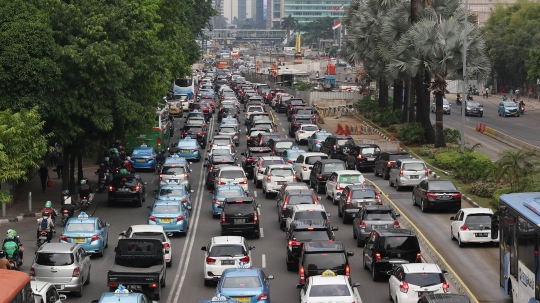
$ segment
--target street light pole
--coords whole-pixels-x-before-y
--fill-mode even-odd
[[[461,111],[461,141],[460,148],[461,152],[464,152],[465,136],[465,122],[466,104],[465,106],[466,100],[466,68],[467,46],[467,41],[468,11],[468,0],[465,0],[465,8],[464,29],[463,54],[463,70],[462,87],[463,89]]]

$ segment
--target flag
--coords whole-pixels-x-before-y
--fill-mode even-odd
[[[344,4],[342,4],[339,8],[338,10],[340,10],[344,9]]]
[[[335,30],[339,28],[340,26],[341,28],[341,20],[338,20],[332,27],[333,30]]]

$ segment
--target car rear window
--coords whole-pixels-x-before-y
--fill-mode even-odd
[[[248,112],[263,112],[264,110],[260,107],[250,107],[248,110]]]
[[[259,277],[255,276],[244,276],[242,277],[226,277],[221,287],[224,288],[250,288],[261,287],[261,283]]]
[[[152,149],[135,149],[132,154],[132,156],[136,157],[139,156],[151,156],[152,154]]]
[[[185,125],[184,127],[184,131],[189,131],[193,133],[198,133],[203,131],[202,127],[197,125]]]
[[[214,139],[212,143],[216,145],[227,145],[231,144],[231,140],[227,138],[221,138],[217,139]]]
[[[362,154],[376,154],[380,153],[380,149],[378,148],[368,147],[370,148],[362,148],[361,151]]]
[[[245,251],[242,245],[220,245],[218,246],[212,246],[210,250],[209,255],[211,257],[236,257],[243,256],[245,255]]]
[[[181,166],[172,167],[170,166],[164,166],[161,173],[164,175],[177,175],[184,174],[185,172],[185,168]]]
[[[65,266],[70,265],[74,263],[74,258],[73,254],[69,253],[53,253],[41,252],[39,253],[38,253],[36,258],[36,262],[38,265],[49,266]]]
[[[224,170],[226,171],[222,171],[220,175],[221,178],[233,179],[238,178],[242,178],[245,176],[243,171],[241,170]]]
[[[380,243],[380,249],[406,250],[419,250],[419,246],[417,238],[414,236],[391,236],[387,237],[382,237]]]
[[[293,142],[285,141],[281,142],[277,142],[276,141],[275,148],[282,148],[287,149],[291,148],[294,144]]]
[[[480,224],[485,229],[490,229],[491,227],[491,221],[492,215],[488,214],[469,214],[466,219],[465,222],[465,227],[466,225],[469,229],[473,228],[476,229],[480,229]]]
[[[301,212],[297,212],[294,219],[297,220],[327,220],[327,216],[325,212],[321,211],[299,211]]]
[[[234,197],[243,196],[242,191],[239,189],[220,189],[218,188],[217,196],[228,197]]]
[[[410,284],[415,285],[421,287],[425,287],[443,283],[445,280],[442,273],[409,273],[405,275],[404,281]]]
[[[270,165],[272,165],[283,164],[284,162],[284,161],[280,159],[279,160],[275,159],[277,160],[264,160],[262,164],[262,167],[266,167]]]
[[[308,271],[311,270],[324,270],[328,269],[332,270],[339,269],[344,269],[346,264],[345,259],[344,253],[340,252],[330,252],[326,253],[314,253],[306,254],[305,261],[304,263]]]
[[[254,130],[250,132],[249,135],[250,136],[252,137],[259,136],[257,135],[264,132],[268,132],[264,130]]]
[[[290,196],[289,197],[288,203],[289,205],[308,204],[314,204],[316,200],[314,198],[312,195],[292,195]]]
[[[426,168],[425,167],[424,163],[404,163],[403,165],[403,169],[406,171],[422,171]]]
[[[348,174],[344,175],[340,175],[339,178],[338,182],[343,183],[350,183],[354,184],[355,183],[359,183],[363,182],[363,176],[360,174]]]
[[[347,286],[348,285],[344,285],[340,284],[341,285],[312,285],[309,295],[311,297],[323,297],[344,296],[350,296],[350,292]]]
[[[350,138],[348,139],[338,139],[337,141],[337,145],[340,146],[341,146],[347,143],[354,144],[354,140]]]
[[[307,131],[318,131],[318,127],[317,126],[307,125],[309,126],[304,126],[303,125],[302,130]]]
[[[311,110],[306,110],[304,109],[300,110],[301,109],[297,110],[297,114],[302,115],[308,115],[308,114],[310,115],[314,112]]]
[[[220,155],[230,155],[232,154],[230,150],[231,149],[214,149],[212,150],[212,154],[213,156]]]
[[[95,224],[93,223],[71,223],[66,226],[65,230],[69,232],[90,232],[95,230]]]
[[[292,234],[292,238],[296,238],[297,241],[304,242],[308,242],[320,240],[330,240],[330,238],[327,231],[325,230],[302,230],[300,231],[294,231]]]
[[[301,100],[290,100],[290,104],[295,105],[301,105],[305,103]]]
[[[163,242],[165,242],[165,238],[163,233],[159,232],[137,232],[132,234],[130,238],[139,239],[157,239]]]
[[[161,213],[179,213],[180,211],[180,206],[178,205],[156,205],[153,210],[154,212]]]
[[[439,181],[435,182],[428,182],[429,190],[448,190],[453,191],[457,190],[454,184],[450,181]]]
[[[237,214],[238,213],[247,214],[253,212],[254,208],[252,203],[226,203],[226,204],[225,208],[227,213]]]
[[[172,188],[160,189],[159,194],[161,196],[165,196],[169,195],[176,196],[183,196],[186,194],[184,188],[178,187],[180,188]]]
[[[367,210],[365,215],[364,220],[392,220],[394,219],[392,214],[391,211],[385,210]]]
[[[389,159],[393,161],[399,159],[409,159],[411,158],[409,154],[403,153],[405,154],[391,154],[389,155]]]
[[[292,169],[278,168],[276,169],[271,169],[270,174],[272,176],[282,177],[286,177],[293,176],[293,171]]]
[[[328,163],[323,165],[322,172],[325,173],[331,173],[335,171],[341,170],[345,170],[345,166],[344,163],[340,162],[342,163]]]
[[[252,151],[251,153],[251,157],[262,157],[271,156],[272,152],[270,151]],[[278,163],[278,164],[282,164],[280,163],[282,162]]]
[[[298,119],[298,118],[295,120],[297,124],[311,124],[311,120],[310,118],[304,119]]]
[[[235,133],[236,131],[235,127],[221,127],[219,131],[219,132],[226,133]]]
[[[272,128],[272,124],[270,123],[256,123],[255,125],[258,127],[262,128],[266,128],[270,129]],[[271,138],[269,138],[264,141],[265,142],[267,141]],[[276,136],[276,138],[278,137],[280,136]]]
[[[136,178],[134,177],[115,177],[117,178],[113,178],[112,185],[116,187],[117,186],[127,185],[132,186],[136,185]]]
[[[371,199],[376,198],[376,194],[374,190],[370,189],[364,189],[360,190],[353,190],[352,193],[352,199],[362,199],[360,198],[367,199]]]
[[[305,161],[307,164],[312,165],[316,163],[318,161],[324,159],[328,159],[328,157],[326,156],[309,156],[311,157],[306,157],[306,161]]]

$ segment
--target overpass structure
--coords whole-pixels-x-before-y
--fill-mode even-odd
[[[286,37],[286,30],[275,30],[253,29],[213,29],[215,30],[204,32],[207,36],[217,42],[221,45],[228,45],[238,43],[249,43],[262,42],[268,44],[270,43],[275,44],[280,44]]]

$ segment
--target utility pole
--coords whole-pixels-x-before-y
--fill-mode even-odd
[[[466,69],[467,47],[467,39],[468,33],[467,35],[468,17],[468,0],[465,0],[465,13],[466,15],[464,19],[464,29],[463,33],[464,37],[463,46],[463,73],[462,84],[463,92],[462,96],[461,115],[461,141],[460,148],[461,152],[464,152],[465,136],[465,128],[466,98]]]

